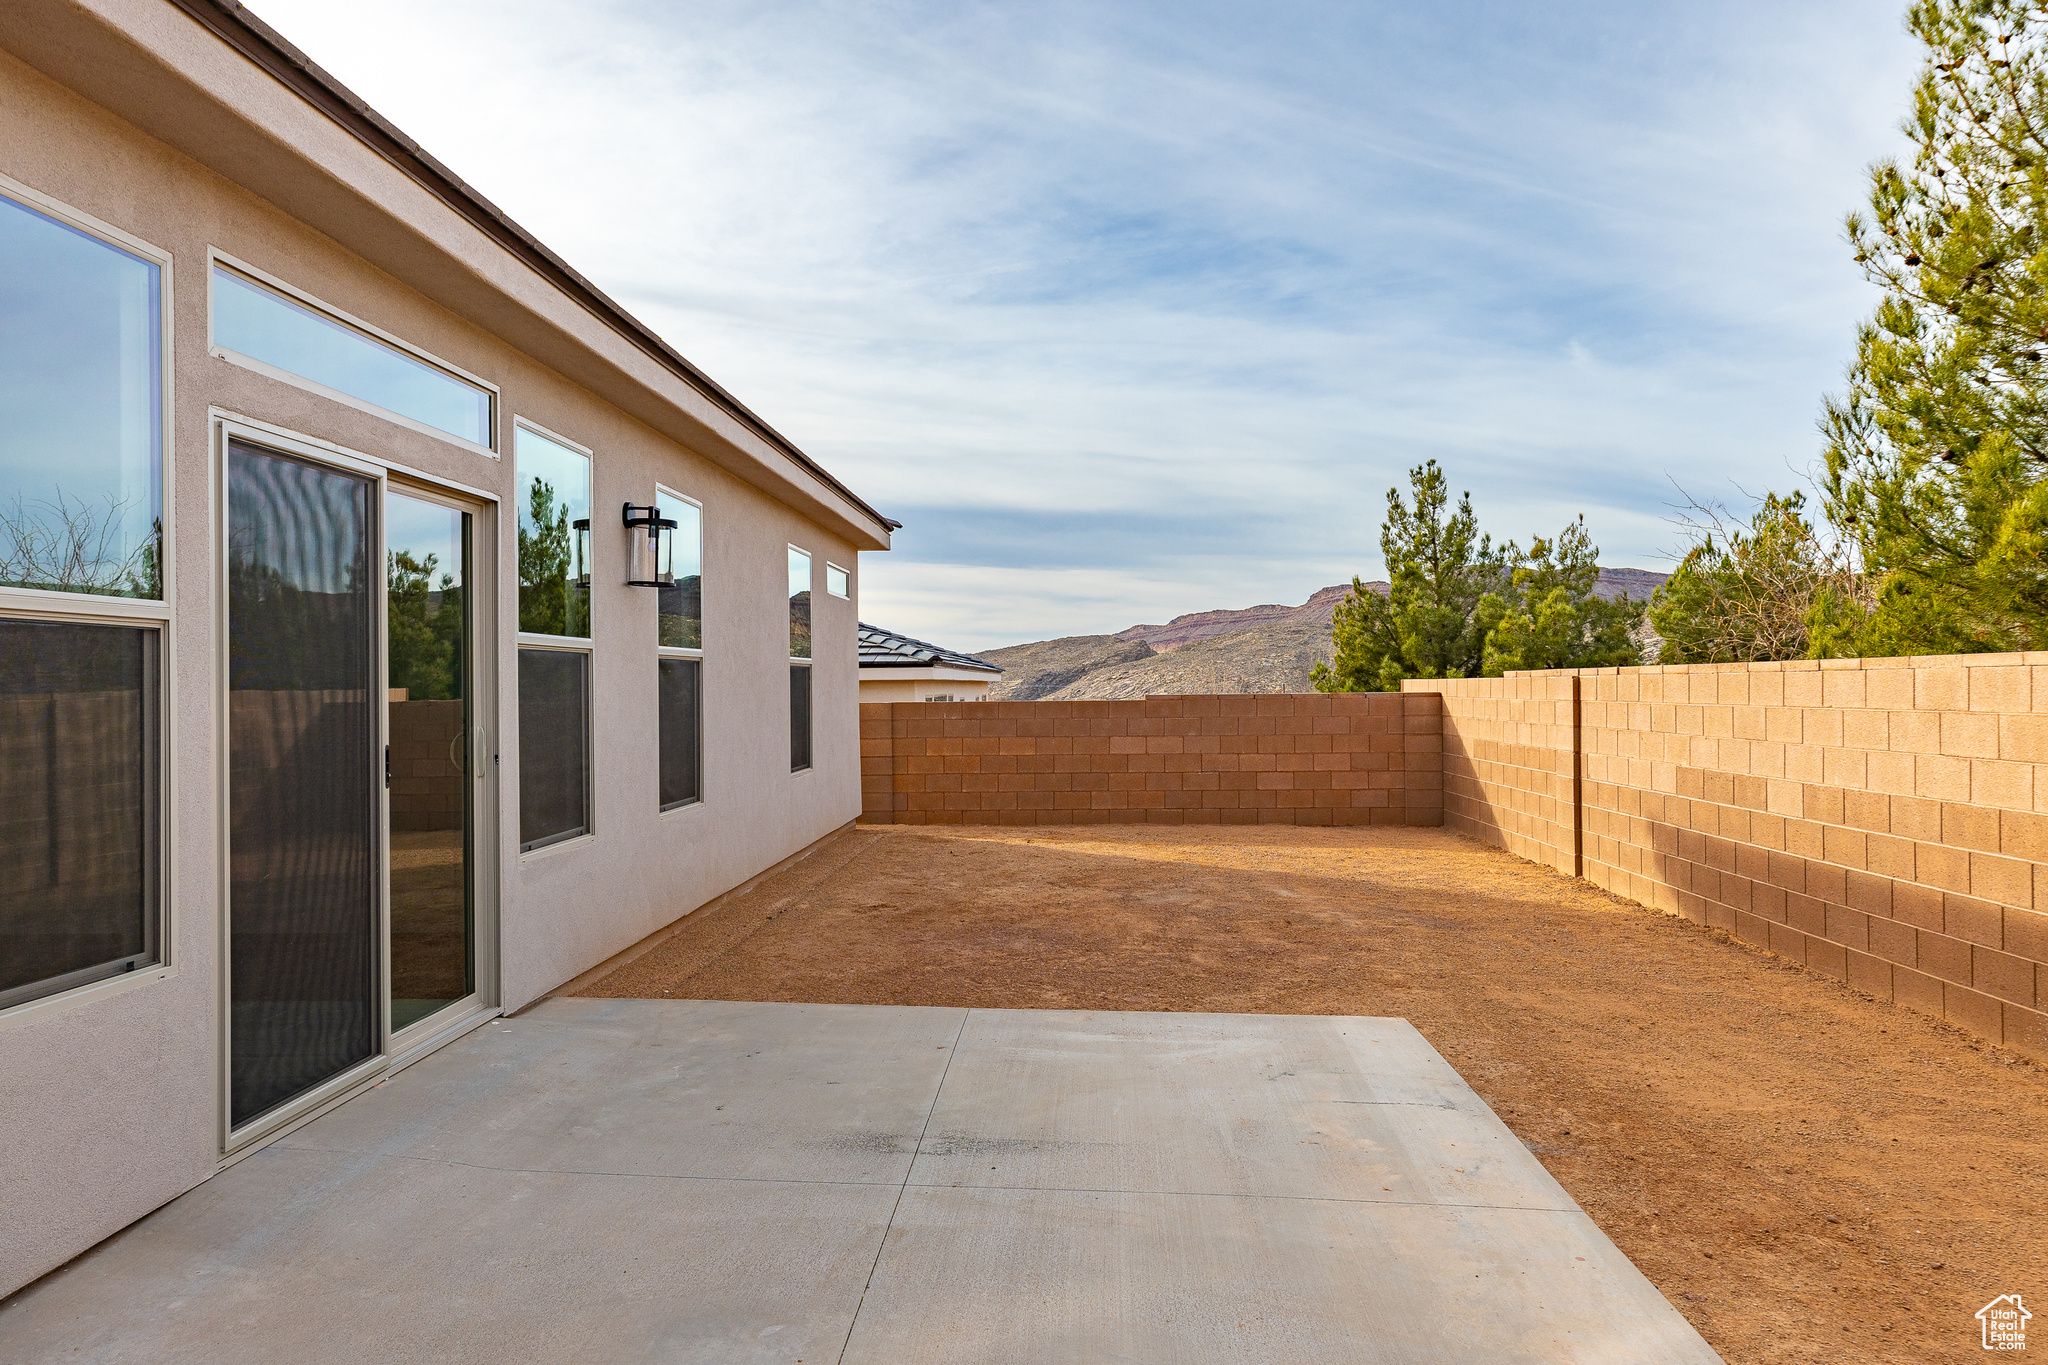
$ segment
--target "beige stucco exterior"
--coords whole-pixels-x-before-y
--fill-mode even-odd
[[[217,567],[219,420],[226,415],[477,493],[481,545],[511,538],[513,419],[525,417],[592,450],[595,833],[524,857],[517,850],[516,566],[501,552],[495,565],[490,798],[496,819],[496,1004],[510,1012],[859,814],[856,599],[814,593],[814,766],[788,772],[786,544],[843,565],[887,544],[887,524],[535,271],[338,123],[166,0],[15,0],[0,10],[0,175],[169,253],[172,403],[166,458],[170,822],[165,877],[170,903],[166,967],[0,1013],[0,1294],[24,1284],[213,1174],[224,1160],[221,1065],[222,801]],[[483,454],[230,363],[208,353],[209,249],[235,257],[497,386],[499,457]],[[656,796],[654,594],[623,585],[624,532],[605,533],[604,509],[652,500],[657,482],[700,501],[704,509],[704,801],[663,814]]]
[[[859,674],[859,702],[866,703],[918,702],[939,698],[958,701],[983,701],[1000,676],[986,671],[942,666],[925,668],[862,668]]]

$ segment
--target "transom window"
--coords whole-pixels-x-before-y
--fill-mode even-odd
[[[213,270],[212,319],[214,345],[410,421],[485,448],[493,446],[493,394],[485,388],[218,263]]]

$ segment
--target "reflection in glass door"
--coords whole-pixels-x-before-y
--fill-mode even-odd
[[[230,1123],[238,1129],[379,1053],[379,858],[375,605],[375,479],[230,441],[227,464],[230,1021]]]
[[[471,699],[470,516],[459,509],[389,489],[386,500],[388,764],[390,843],[390,1030],[394,1034],[473,994],[476,977],[474,887],[469,856],[474,811],[470,772]]]

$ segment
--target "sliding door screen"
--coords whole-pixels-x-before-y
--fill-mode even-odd
[[[375,706],[381,702],[374,595],[383,587],[374,552],[374,483],[367,478],[233,442],[228,454],[228,601],[231,1122],[237,1128],[379,1052],[380,795],[383,776]]]

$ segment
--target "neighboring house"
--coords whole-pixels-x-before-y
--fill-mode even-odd
[[[514,1010],[855,818],[861,809],[854,574],[858,551],[888,549],[891,523],[232,0],[11,0],[0,8],[0,1095],[0,1294],[58,1266],[270,1138],[502,1012]]]
[[[981,701],[1005,670],[982,659],[861,623],[859,627],[859,694],[861,702]]]

